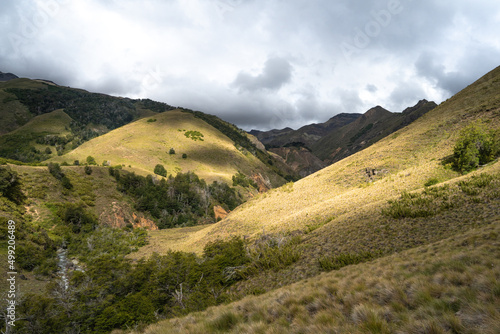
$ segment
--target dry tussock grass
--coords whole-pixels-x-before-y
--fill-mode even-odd
[[[370,262],[348,267],[293,284],[258,297],[250,296],[232,304],[211,308],[204,312],[194,313],[185,318],[167,320],[151,326],[146,330],[146,334],[219,332],[236,333],[338,333],[495,333],[500,329],[500,292],[498,281],[500,274],[500,220],[485,228],[471,230],[463,234]],[[215,323],[225,330],[214,330]]]
[[[286,231],[302,230],[313,221],[323,225],[334,217],[344,216],[346,220],[372,208],[380,206],[388,199],[396,197],[403,191],[411,191],[421,188],[429,179],[436,179],[442,182],[458,177],[460,175],[443,166],[442,161],[452,153],[454,143],[461,129],[477,119],[482,119],[492,128],[500,128],[500,81],[495,80],[500,70],[496,70],[477,83],[466,89],[413,123],[362,151],[295,183],[258,196],[239,208],[224,220],[212,227],[191,235],[185,247],[200,252],[204,243],[215,238],[226,237],[236,234],[241,235],[256,236],[264,231],[275,233]],[[365,171],[367,167],[381,172],[369,181]]]

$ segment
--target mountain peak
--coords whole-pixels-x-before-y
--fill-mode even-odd
[[[7,81],[14,79],[20,78],[19,77],[12,73],[4,73],[0,71],[0,82]]]

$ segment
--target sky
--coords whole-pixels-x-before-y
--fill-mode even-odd
[[[420,0],[140,0],[0,0],[0,71],[13,73],[21,77],[48,79],[62,85],[111,95],[135,98],[147,98],[216,115],[247,130],[291,127],[295,129],[305,124],[323,122],[340,113],[363,113],[372,107],[379,105],[393,112],[399,112],[423,99],[442,102],[500,64],[500,5],[497,0]]]

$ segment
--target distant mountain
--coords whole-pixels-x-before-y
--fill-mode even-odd
[[[4,73],[0,71],[0,82],[5,81],[7,81],[18,78],[19,77],[11,73]]]
[[[379,106],[370,109],[364,114],[355,114],[343,113],[335,116],[323,123],[306,125],[297,130],[289,128],[265,131],[253,130],[249,132],[256,137],[272,152],[281,156],[294,172],[303,177],[313,173],[329,165],[363,149],[403,127],[408,125],[437,106],[434,102],[430,102],[426,100],[421,100],[415,106],[407,108],[401,113],[393,113]]]
[[[354,121],[362,115],[358,114],[354,114],[342,113],[334,116],[324,123],[317,123],[306,125],[296,130],[294,130],[288,127],[280,130],[273,130],[265,131],[253,130],[249,133],[255,136],[267,147],[281,147],[293,143],[302,143],[306,146],[309,146],[329,133]]]
[[[406,109],[401,113],[393,113],[379,106],[372,108],[355,121],[335,131],[333,131],[311,145],[312,152],[320,159],[329,164],[338,161],[363,149],[373,144],[381,139],[411,123],[423,115],[436,107],[436,103],[425,100],[421,100],[414,106]]]

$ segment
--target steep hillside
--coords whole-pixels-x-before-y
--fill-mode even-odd
[[[436,107],[436,103],[423,100],[416,105],[406,109],[401,113],[392,113],[383,108],[378,106],[369,110],[355,121],[341,128],[334,132],[329,133],[311,145],[312,152],[329,164],[340,160],[365,148],[392,133],[414,121],[429,111]]]
[[[285,161],[286,165],[290,167],[293,171],[295,173],[302,177],[309,175],[327,166],[327,164],[321,160],[316,156],[306,147],[288,145],[284,147],[274,148],[270,148],[269,151],[281,157]]]
[[[406,332],[445,333],[449,332],[496,333],[499,329],[498,257],[498,237],[500,230],[500,163],[498,159],[472,173],[462,175],[452,170],[447,162],[461,131],[471,124],[480,121],[491,130],[500,130],[500,66],[414,122],[363,150],[295,183],[290,183],[247,202],[220,222],[184,236],[181,230],[174,231],[177,241],[170,249],[201,252],[206,242],[240,236],[256,242],[249,250],[260,262],[260,267],[231,289],[235,298],[277,290],[258,297],[247,297],[238,302],[152,325],[145,333],[191,333],[230,332],[235,333],[370,332],[383,333]],[[174,240],[172,231],[160,235],[166,240]]]
[[[313,173],[332,163],[340,160],[361,150],[414,121],[437,106],[435,103],[421,100],[415,106],[407,108],[401,113],[393,113],[379,106],[372,108],[362,115],[358,114],[340,114],[333,117],[325,123],[307,125],[297,130],[287,128],[280,130],[272,130],[264,132],[254,130],[250,132],[265,144],[268,149],[281,156],[294,171],[303,177]]]
[[[255,136],[264,144],[268,147],[281,147],[291,143],[302,143],[308,146],[335,130],[344,126],[356,120],[361,115],[357,114],[352,114],[342,113],[330,118],[327,122],[315,124],[310,124],[302,127],[297,130],[294,130],[290,128],[285,128],[281,130],[273,130],[265,131],[253,130],[249,133]]]
[[[443,162],[452,152],[453,146],[461,129],[480,118],[491,128],[498,129],[500,120],[499,116],[500,98],[500,69],[499,67],[475,83],[408,126],[401,129],[373,145],[324,169],[297,182],[261,195],[246,203],[220,222],[208,228],[193,234],[182,249],[199,249],[209,240],[234,234],[255,236],[263,232],[283,233],[303,229],[312,224],[321,225],[327,224],[331,228],[351,220],[363,212],[377,211],[389,199],[399,196],[401,192],[420,189],[430,178],[443,182],[459,175],[445,166]]]
[[[104,161],[111,165],[123,165],[124,169],[131,170],[143,175],[152,174],[157,164],[163,165],[169,175],[189,171],[195,172],[198,176],[211,182],[217,180],[232,184],[232,176],[239,171],[251,177],[260,178],[267,182],[269,188],[283,183],[282,179],[277,175],[269,170],[262,162],[243,148],[239,150],[235,147],[234,142],[215,128],[190,113],[175,110],[155,115],[154,118],[145,118],[119,128],[89,141],[72,151],[62,156],[55,157],[50,161],[61,162],[65,161],[71,164],[76,160],[84,162],[88,156],[92,156],[100,164]]]
[[[183,317],[166,320],[150,326],[144,331],[131,333],[157,334],[178,333],[184,334],[227,333],[451,333],[492,334],[500,332],[500,313],[498,309],[500,298],[498,278],[500,274],[500,256],[499,247],[500,223],[497,219],[495,224],[482,229],[474,229],[463,234],[366,263],[350,266],[284,287],[260,296],[248,296],[237,302],[213,308]]]

